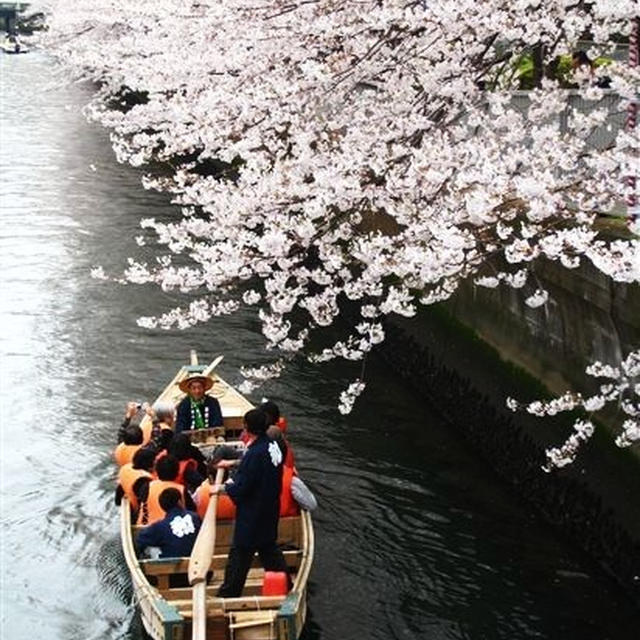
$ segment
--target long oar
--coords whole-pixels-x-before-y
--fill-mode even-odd
[[[217,494],[213,494],[210,498],[208,506],[199,532],[189,560],[188,573],[189,581],[193,588],[192,613],[192,640],[206,640],[206,576],[211,564],[215,547],[216,529]],[[218,485],[222,482],[224,469],[218,469],[216,475],[214,483]]]
[[[224,359],[224,355],[220,355],[214,359],[205,369],[203,372],[203,375],[207,375],[216,368],[219,363]]]

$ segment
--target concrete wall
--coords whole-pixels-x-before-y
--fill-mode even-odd
[[[512,413],[505,406],[506,396],[512,396],[524,400],[539,398],[544,391],[536,381],[501,359],[500,354],[440,309],[423,310],[416,319],[391,321],[386,325],[387,337],[380,352],[392,371],[398,375],[459,432],[494,471],[498,473],[530,507],[612,576],[640,608],[640,510],[638,506],[638,489],[640,485],[640,462],[627,451],[616,448],[609,433],[600,428],[570,467],[547,474],[542,471],[546,448],[560,445],[572,430],[572,417],[564,414],[551,418],[539,419],[522,412]],[[498,337],[500,328],[496,325],[491,334]],[[526,327],[539,325],[524,323]]]
[[[561,393],[570,387],[579,390],[595,388],[595,380],[585,374],[585,368],[595,360],[616,365],[632,349],[640,347],[640,286],[614,283],[589,263],[570,271],[554,263],[546,262],[536,267],[536,275],[542,287],[549,291],[550,298],[545,306],[534,309],[529,308],[524,301],[536,284],[530,284],[518,291],[504,286],[491,290],[466,283],[451,301],[445,305],[449,312],[499,351],[502,356],[523,368],[542,381],[553,393]]]
[[[566,414],[540,420],[523,412],[511,413],[504,404],[508,395],[524,401],[542,398],[547,389],[559,394],[570,388],[584,390],[595,383],[583,370],[593,360],[616,364],[621,355],[640,345],[640,287],[613,283],[589,264],[570,271],[550,262],[535,267],[539,283],[551,293],[547,306],[532,310],[523,302],[533,289],[514,290],[507,287],[484,289],[467,282],[450,302],[423,310],[414,320],[398,319],[387,324],[387,338],[381,352],[391,369],[441,412],[478,452],[538,513],[593,558],[624,587],[640,606],[640,509],[637,502],[640,485],[640,460],[632,452],[615,447],[610,430],[620,421],[609,414],[609,427],[600,427],[571,466],[549,474],[544,473],[545,449],[562,444],[572,429],[573,417]]]

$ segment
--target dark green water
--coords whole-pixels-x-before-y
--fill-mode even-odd
[[[115,163],[106,132],[86,123],[79,111],[90,95],[85,87],[64,85],[59,72],[42,54],[1,57],[0,140],[1,396],[2,530],[1,638],[16,640],[38,637],[71,640],[137,638],[133,608],[127,594],[127,575],[118,551],[117,517],[112,501],[114,469],[109,456],[126,399],[154,399],[195,346],[204,361],[224,352],[221,374],[230,382],[238,382],[237,366],[268,360],[255,321],[241,314],[186,332],[150,332],[136,328],[135,317],[165,310],[176,297],[153,289],[100,283],[88,275],[93,265],[116,271],[141,250],[134,243],[140,217],[177,215],[164,198],[141,190],[138,172]],[[278,400],[287,415],[299,468],[322,504],[315,518],[317,548],[311,587],[307,640],[469,639],[506,640],[526,639],[617,640],[636,638],[638,615],[611,584],[536,519],[457,438],[422,399],[407,392],[375,358],[367,365],[368,391],[352,416],[345,420],[336,410],[336,397],[353,370],[295,368],[261,392]]]

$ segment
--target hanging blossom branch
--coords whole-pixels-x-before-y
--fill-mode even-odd
[[[603,91],[587,73],[574,72],[575,92],[564,91],[556,77],[545,78],[537,89],[515,99],[517,61],[524,52],[541,49],[545,66],[577,49],[581,35],[589,32],[595,41],[590,56],[612,53],[638,11],[635,0],[563,1],[441,0],[437,2],[304,0],[119,0],[56,0],[43,42],[76,76],[94,81],[99,87],[86,113],[109,129],[117,159],[135,165],[167,168],[168,172],[145,175],[144,187],[169,192],[183,214],[170,221],[144,220],[140,244],[158,244],[161,251],[154,264],[131,260],[122,279],[192,294],[194,303],[141,322],[147,327],[189,327],[246,305],[256,311],[269,349],[315,361],[362,358],[384,339],[383,320],[390,315],[412,317],[419,307],[448,299],[465,278],[486,285],[523,286],[533,263],[544,257],[572,270],[586,259],[616,282],[639,283],[638,240],[605,238],[594,226],[595,217],[633,194],[628,176],[637,174],[640,136],[619,130],[608,148],[594,150],[589,141],[594,130],[607,130],[611,115],[636,99],[640,85],[640,69],[616,61],[605,68],[612,89]],[[349,410],[364,384],[360,378],[345,393],[340,407]],[[334,326],[347,307],[355,322],[336,340]],[[527,296],[531,307],[545,304],[548,294],[540,288]],[[583,108],[571,102],[579,95]]]
[[[605,378],[609,381],[600,385],[598,393],[585,397],[578,393],[568,392],[558,398],[548,401],[537,401],[527,404],[522,404],[510,397],[506,405],[514,411],[523,409],[536,416],[552,416],[562,412],[580,409],[592,414],[602,409],[608,404],[615,403],[626,417],[622,424],[621,431],[615,441],[618,447],[627,447],[640,444],[640,350],[630,353],[617,368],[597,362],[591,365],[585,370],[588,375],[598,378]],[[547,464],[542,468],[546,471],[565,466],[574,461],[581,445],[588,441],[595,431],[591,421],[579,419],[574,424],[574,431],[560,448],[551,448],[546,451]]]
[[[286,364],[285,359],[280,359],[272,363],[263,365],[258,367],[242,367],[241,372],[245,379],[237,388],[242,393],[251,393],[262,385],[265,381],[279,377],[285,368]]]

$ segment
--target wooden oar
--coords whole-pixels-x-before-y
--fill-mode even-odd
[[[214,370],[217,366],[224,358],[224,355],[220,355],[212,361],[212,363],[205,368],[202,373],[202,375],[206,376]]]
[[[199,532],[189,560],[188,573],[189,581],[193,588],[192,613],[192,640],[206,640],[206,576],[210,567],[215,547],[216,527],[217,494],[213,494],[210,498],[208,506]],[[217,485],[222,483],[224,469],[218,469],[216,475],[214,483]]]

